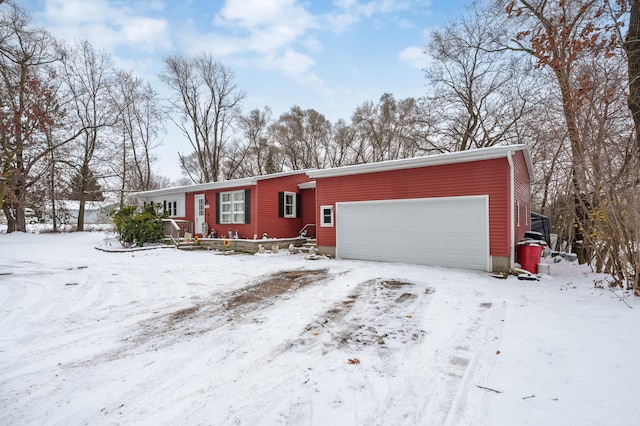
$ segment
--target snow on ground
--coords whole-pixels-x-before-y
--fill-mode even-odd
[[[599,277],[568,261],[552,265],[552,274],[537,282],[495,279],[487,273],[407,265],[334,260],[307,260],[303,254],[224,255],[216,252],[163,249],[121,253],[100,252],[93,247],[108,245],[104,232],[63,234],[0,234],[0,424],[23,425],[60,424],[180,424],[401,425],[636,424],[640,412],[635,393],[640,374],[635,365],[640,348],[636,330],[640,319],[640,301],[619,289],[613,293]]]

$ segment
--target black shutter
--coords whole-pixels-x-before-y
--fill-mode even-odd
[[[215,207],[216,213],[216,224],[220,224],[220,192],[216,193],[216,203]]]
[[[284,217],[284,192],[278,192],[278,217]]]
[[[245,189],[244,198],[244,210],[245,224],[250,224],[251,209],[250,208],[251,204],[250,199],[250,191],[249,189]]]
[[[296,196],[296,218],[301,218],[301,193],[297,193]]]

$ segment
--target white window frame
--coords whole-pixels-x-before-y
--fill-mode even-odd
[[[297,199],[296,193],[292,192],[284,192],[283,203],[283,210],[285,218],[296,218],[297,207],[296,202],[296,197]],[[289,198],[290,202],[287,202]],[[288,212],[288,208],[291,210]]]
[[[244,209],[245,205],[245,190],[237,190],[239,191],[221,192],[220,195],[220,224],[245,224],[245,213]],[[227,209],[225,212],[225,206]]]
[[[169,217],[174,217],[178,216],[177,211],[177,201],[169,200],[163,200],[163,205],[164,211],[166,211],[167,212]]]
[[[323,227],[333,227],[334,225],[334,212],[335,210],[333,205],[324,205],[320,207],[320,226]],[[329,209],[330,215],[329,213],[330,220],[329,222],[325,222],[325,211]]]

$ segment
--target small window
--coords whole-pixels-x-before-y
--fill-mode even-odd
[[[245,191],[243,190],[237,191],[220,193],[220,223],[227,224],[234,224],[245,223],[245,213],[244,209],[245,205]]]
[[[205,201],[204,198],[198,198],[198,216],[204,216],[205,212],[204,205]]]
[[[163,203],[163,207],[165,212],[167,212],[170,217],[174,217],[177,216],[177,202],[175,201],[170,201],[164,200]]]
[[[520,203],[518,200],[516,203],[517,226],[520,226],[520,216],[521,218],[520,211]]]
[[[296,218],[296,193],[286,192],[284,194],[284,218]]]
[[[321,227],[333,227],[334,225],[334,207],[332,206],[321,206],[320,211],[321,218],[320,219],[321,223]]]

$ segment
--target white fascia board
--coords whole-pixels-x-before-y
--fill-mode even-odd
[[[519,145],[515,145],[492,147],[426,156],[372,163],[348,166],[322,170],[316,170],[308,171],[307,175],[313,179],[371,173],[432,166],[476,161],[507,157],[508,153],[522,150],[525,151],[525,158],[529,171],[532,177],[532,171],[531,162],[526,145]]]
[[[305,182],[298,184],[298,188],[301,189],[315,189],[316,187],[316,181],[307,181],[309,182]]]
[[[315,170],[316,169],[304,169],[302,170],[295,170],[276,173],[275,173],[264,175],[254,177],[251,179],[260,180],[264,180],[295,175],[300,174],[306,174],[307,172]]]
[[[221,189],[244,186],[252,186],[256,185],[256,178],[244,178],[242,179],[238,179],[227,181],[216,182],[200,184],[169,188],[154,190],[133,193],[132,195],[139,198],[153,197],[165,195],[180,194],[191,192],[202,192],[208,190]]]
[[[180,194],[190,192],[202,192],[208,190],[224,189],[245,186],[255,186],[257,181],[278,178],[298,174],[305,174],[308,170],[298,170],[296,171],[289,171],[270,174],[259,176],[215,182],[177,187],[146,191],[133,193],[132,195],[139,198],[143,198],[152,197],[175,194]]]

